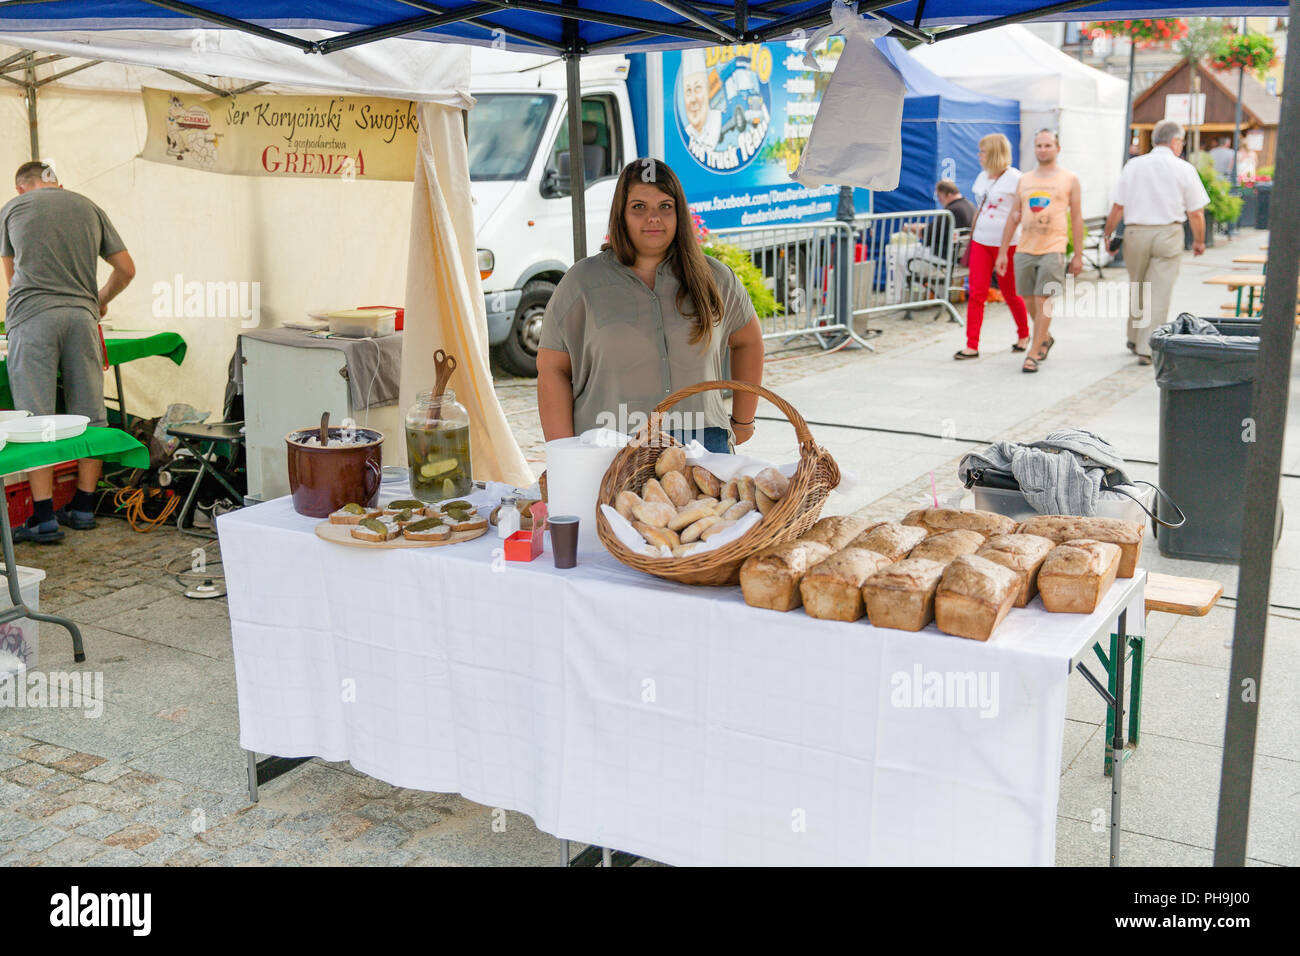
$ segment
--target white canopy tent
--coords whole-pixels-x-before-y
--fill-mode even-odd
[[[0,177],[34,155],[53,164],[63,186],[86,194],[108,212],[136,260],[137,278],[111,306],[106,320],[116,328],[174,330],[187,340],[189,350],[183,367],[152,361],[146,373],[126,372],[127,403],[134,413],[158,415],[170,401],[185,401],[220,417],[229,360],[242,327],[239,316],[188,318],[156,315],[154,285],[182,281],[258,283],[261,328],[274,327],[314,309],[374,304],[406,305],[409,317],[402,400],[432,380],[432,351],[441,345],[463,358],[455,384],[477,419],[476,462],[484,476],[525,483],[532,480],[491,388],[481,293],[476,272],[461,110],[470,108],[470,47],[394,38],[320,57],[233,30],[96,30],[0,36],[0,60],[9,89],[0,89]],[[139,160],[147,132],[141,87],[188,91],[368,95],[420,101],[421,135],[415,183],[224,176]],[[408,257],[419,257],[424,271],[442,238],[423,234],[433,224],[450,231],[461,254],[438,264],[439,282],[408,284]],[[432,220],[422,212],[412,224],[413,193],[427,210],[435,183],[449,175],[457,184],[436,204],[443,212]],[[393,461],[402,458],[404,442],[391,441]],[[328,32],[302,30],[298,36],[323,40]],[[438,130],[425,131],[429,125],[453,130],[462,143]],[[35,79],[35,106],[28,100]]]
[[[1103,216],[1109,211],[1112,190],[1121,172],[1122,145],[1125,134],[1127,85],[1125,81],[1079,62],[1020,25],[1010,25],[915,48],[911,54],[928,69],[964,87],[985,93],[1021,101],[1020,169],[1033,169],[1033,139],[1036,131],[1045,127],[1059,132],[1062,150],[1059,162],[1080,177],[1084,217]]]

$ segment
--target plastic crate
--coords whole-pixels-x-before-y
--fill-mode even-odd
[[[34,512],[34,504],[28,480],[5,485],[5,491],[11,527],[16,527],[26,522]],[[53,487],[53,508],[57,510],[71,503],[77,489],[77,463],[73,461],[54,466]]]

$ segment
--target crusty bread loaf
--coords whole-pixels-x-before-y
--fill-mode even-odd
[[[879,569],[889,563],[888,558],[877,552],[859,548],[844,548],[812,566],[804,576],[800,584],[800,591],[805,612],[815,618],[855,622],[865,614],[862,592],[863,583]]]
[[[1010,569],[1020,578],[1020,585],[1014,607],[1026,607],[1037,592],[1037,576],[1044,560],[1055,545],[1051,540],[1037,535],[1025,534],[995,535],[988,538],[976,554]]]
[[[987,537],[994,534],[1013,533],[1016,526],[1016,521],[1006,516],[987,511],[942,508],[916,509],[904,517],[902,524],[924,527],[931,535],[953,530],[973,530]]]
[[[866,530],[878,523],[867,519],[851,515],[822,517],[802,536],[801,540],[818,541],[828,546],[833,552],[841,550]]]
[[[1071,540],[1088,539],[1116,544],[1121,550],[1121,556],[1118,572],[1119,577],[1129,578],[1134,575],[1141,553],[1145,524],[1141,522],[1102,517],[1048,516],[1036,516],[1024,522],[1017,528],[1017,532],[1039,535],[1050,539],[1059,544]]]
[[[960,555],[976,553],[986,540],[980,532],[964,529],[958,529],[932,535],[920,543],[909,553],[908,557],[928,559],[946,565]]]
[[[865,581],[861,590],[869,619],[873,626],[918,631],[925,627],[934,617],[934,596],[945,566],[935,561],[909,558],[896,563],[885,565]]]
[[[928,536],[924,527],[908,526],[895,522],[881,522],[870,525],[851,542],[851,546],[862,547],[885,554],[892,561],[898,561],[904,558]]]
[[[953,560],[945,570],[935,596],[935,612],[937,627],[946,633],[975,640],[987,641],[1012,607],[1019,589],[1019,577],[1011,570],[986,558],[965,554]]]
[[[797,540],[772,546],[749,557],[741,567],[740,581],[745,602],[752,606],[781,611],[788,611],[799,606],[802,601],[798,585],[807,569],[830,555],[832,550],[820,542]]]
[[[679,471],[667,471],[660,480],[661,486],[671,500],[675,507],[682,508],[692,501],[695,495],[695,485],[687,480],[684,474]]]
[[[676,472],[685,473],[687,466],[687,460],[684,450],[679,446],[669,446],[661,451],[655,466],[656,476],[662,480],[667,473]]]
[[[1076,539],[1061,544],[1054,548],[1043,562],[1038,578],[1044,606],[1048,611],[1068,613],[1093,613],[1116,579],[1122,549],[1116,544],[1089,539]]]

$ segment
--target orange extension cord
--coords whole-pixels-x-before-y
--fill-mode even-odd
[[[145,514],[144,507],[147,497],[144,489],[127,487],[120,490],[114,495],[114,506],[120,510],[125,509],[126,519],[133,530],[141,533],[150,532],[167,521],[179,506],[180,502],[179,496],[173,495],[156,517],[151,518]],[[151,489],[150,498],[163,493],[157,489]]]

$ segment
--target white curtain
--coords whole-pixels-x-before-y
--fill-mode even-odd
[[[469,412],[474,477],[526,487],[535,481],[497,399],[491,375],[484,298],[477,268],[467,151],[461,110],[426,103],[420,106],[420,131],[415,173],[405,304],[405,326],[400,393],[401,408],[409,408],[419,392],[431,389],[435,378],[433,354],[439,348],[456,357],[458,366],[448,385]]]

